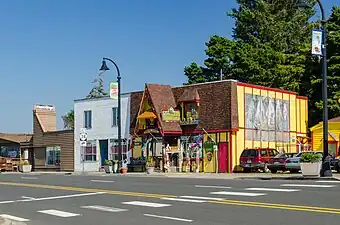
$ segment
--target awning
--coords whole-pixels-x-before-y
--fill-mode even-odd
[[[155,119],[158,117],[152,112],[145,112],[143,113],[136,118],[140,119]]]

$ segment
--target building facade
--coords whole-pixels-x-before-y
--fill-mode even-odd
[[[133,147],[133,155],[146,157],[150,164],[161,170],[182,172],[186,171],[197,172],[201,171],[208,172],[233,172],[239,163],[239,158],[242,151],[247,148],[274,148],[288,152],[297,151],[297,143],[307,137],[307,118],[308,112],[307,103],[308,99],[297,95],[293,92],[242,83],[232,80],[222,81],[176,87],[172,87],[168,85],[146,84],[143,92],[131,93],[131,133],[134,137]]]
[[[340,155],[339,143],[340,133],[340,117],[336,117],[329,120],[328,121],[328,150],[329,154],[330,154],[337,157]],[[312,149],[322,151],[323,149],[323,122],[321,122],[311,128],[310,129],[311,133],[312,145]]]
[[[56,111],[55,106],[51,105],[45,105],[35,104],[33,111],[33,150],[29,156],[29,160],[34,170],[42,170],[65,171],[74,171],[74,137],[73,130],[57,130],[56,125]]]
[[[75,150],[74,154],[75,164],[75,171],[99,171],[103,165],[105,160],[118,160],[118,117],[118,102],[116,99],[104,98],[98,99],[88,99],[76,100],[74,105],[75,121],[75,127],[74,131],[75,139]],[[128,154],[130,135],[129,124],[130,126],[130,94],[122,94],[121,99],[121,114],[122,136],[122,153],[128,158],[130,158]],[[87,147],[80,147],[80,132],[81,128],[86,128],[87,132]]]

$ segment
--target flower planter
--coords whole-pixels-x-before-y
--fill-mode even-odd
[[[300,163],[302,174],[304,176],[311,176],[318,177],[320,176],[321,166],[322,166],[322,162],[318,162],[314,163]]]
[[[104,169],[106,173],[112,173],[113,172],[112,167],[111,165],[104,165]]]
[[[154,172],[154,167],[147,167],[147,173],[149,174]]]
[[[19,171],[21,171],[23,173],[27,173],[31,172],[32,168],[32,165],[20,165],[19,167]]]
[[[121,171],[123,174],[127,173],[127,168],[126,167],[122,167],[121,170]]]

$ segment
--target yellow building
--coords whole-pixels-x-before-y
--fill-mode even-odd
[[[328,146],[329,154],[336,155],[334,156],[339,156],[339,149],[340,125],[340,117],[339,117],[328,120]],[[314,150],[323,150],[323,122],[320,122],[320,123],[316,125],[311,128],[312,148]]]
[[[308,114],[308,98],[296,95],[296,93],[279,89],[268,88],[261,86],[247,84],[238,82],[237,85],[238,111],[239,128],[237,132],[233,132],[232,136],[235,152],[233,160],[233,165],[239,165],[239,158],[243,150],[249,148],[273,148],[287,152],[297,152],[299,143],[304,142],[307,138]]]

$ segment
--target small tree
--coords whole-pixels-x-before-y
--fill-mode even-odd
[[[102,76],[103,73],[100,73],[97,78],[95,78],[92,82],[93,86],[89,93],[86,97],[88,99],[97,98],[101,98],[109,95],[107,94],[109,93],[105,92],[103,79]]]
[[[63,116],[62,117],[64,124],[64,129],[74,129],[74,110],[71,110]]]

